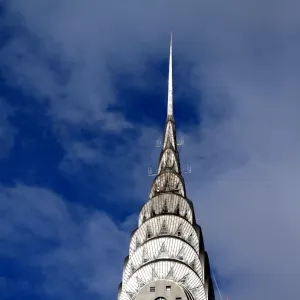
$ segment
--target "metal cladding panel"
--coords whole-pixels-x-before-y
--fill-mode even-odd
[[[181,233],[180,238],[188,242],[199,254],[199,241],[197,233],[193,225],[183,218],[175,215],[159,215],[150,219],[146,222],[141,225],[134,233],[131,239],[129,252],[130,258],[135,251],[147,241],[152,238],[164,235],[178,236],[178,229],[181,228]],[[167,233],[165,234],[162,233],[162,229],[163,225],[167,228]]]
[[[161,194],[149,200],[141,209],[139,216],[139,227],[146,221],[152,217],[157,215],[164,214],[173,214],[184,217],[189,222],[193,225],[194,217],[194,213],[193,209],[187,199],[179,195],[168,193],[161,193]]]
[[[165,172],[161,173],[155,178],[153,183],[151,189],[149,197],[150,199],[160,194],[161,193],[171,193],[179,195],[183,197],[186,197],[185,185],[184,184],[183,178],[181,175],[174,172]]]
[[[193,271],[190,267],[185,264],[181,262],[169,260],[159,260],[148,264],[144,266],[135,272],[129,279],[123,287],[119,300],[123,300],[134,299],[133,297],[137,295],[142,288],[147,284],[154,281],[153,276],[153,269],[157,277],[155,280],[160,280],[167,279],[177,283],[190,291],[194,296],[195,300],[206,300],[205,286],[202,281],[199,277],[197,273]]]
[[[185,241],[179,238],[168,236],[164,237],[159,237],[152,239],[148,241],[136,250],[133,254],[130,259],[130,264],[127,264],[123,274],[123,283],[127,282],[131,275],[145,264],[155,261],[162,258],[169,259],[177,260],[186,264],[190,266],[199,276],[203,281],[204,277],[203,266],[197,251],[189,244]]]

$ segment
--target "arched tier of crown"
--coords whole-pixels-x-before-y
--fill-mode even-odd
[[[202,232],[200,226],[195,223],[195,218],[192,203],[187,199],[177,194],[169,193],[160,193],[149,200],[141,209],[139,216],[139,226],[132,234],[130,244],[129,255],[125,261],[123,272],[122,285],[122,289],[119,296],[120,300],[133,299],[144,286],[156,280],[163,279],[178,283],[185,289],[189,290],[195,300],[201,299],[207,299],[210,282],[210,269],[207,254],[204,247]]]
[[[214,295],[210,272],[209,259],[204,247],[201,227],[196,224],[192,202],[187,199],[184,179],[181,174],[179,154],[177,149],[175,121],[173,115],[172,61],[172,39],[171,37],[169,72],[167,118],[164,133],[163,143],[158,165],[158,171],[152,183],[148,202],[140,209],[138,228],[132,232],[129,249],[129,255],[124,262],[122,282],[119,289],[118,300],[132,300],[137,298],[142,289],[149,288],[154,281],[162,280],[174,283],[180,287],[188,300],[209,300],[214,299]]]

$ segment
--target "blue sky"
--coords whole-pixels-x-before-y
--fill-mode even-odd
[[[300,278],[300,267],[297,257],[300,249],[299,232],[300,125],[299,50],[299,4],[294,1],[206,1],[196,4],[173,1],[142,3],[135,1],[109,4],[91,0],[84,1],[11,0],[0,2],[0,289],[1,299],[50,299],[116,299],[124,259],[128,251],[130,231],[136,226],[138,211],[148,196],[151,179],[147,177],[148,165],[156,166],[159,153],[155,146],[156,139],[162,136],[166,112],[169,38],[173,30],[175,116],[179,136],[184,136],[185,144],[181,151],[181,162],[192,164],[193,174],[186,176],[188,196],[194,203],[197,218],[204,232],[205,243],[223,294],[231,299],[265,299],[282,298],[297,299],[297,283]]]

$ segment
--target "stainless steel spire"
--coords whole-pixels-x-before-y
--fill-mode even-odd
[[[181,173],[179,154],[177,148],[175,121],[173,115],[172,61],[172,34],[171,36],[169,66],[168,99],[167,117],[165,125],[163,143],[158,165],[158,170],[151,186],[149,199],[141,209],[139,215],[138,227],[132,232],[130,241],[129,254],[126,258],[124,264],[122,282],[119,288],[118,300],[155,300],[159,299],[204,300],[214,300],[214,292],[210,272],[209,259],[205,250],[201,227],[196,223],[194,211],[192,202],[187,198],[184,179]]]
[[[173,85],[172,62],[172,32],[171,35],[170,47],[169,62],[169,69],[168,86],[168,101],[167,112],[167,116],[172,116],[173,118]]]

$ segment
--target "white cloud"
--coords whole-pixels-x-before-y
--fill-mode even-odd
[[[36,187],[20,185],[11,188],[2,187],[0,191],[0,209],[2,217],[0,221],[0,237],[2,241],[0,252],[2,256],[20,260],[21,265],[38,268],[42,275],[43,283],[38,290],[38,294],[65,299],[82,299],[82,297],[111,299],[116,297],[118,285],[121,279],[122,263],[126,253],[125,245],[129,245],[128,233],[121,230],[119,226],[114,223],[108,215],[100,211],[89,211],[76,205],[67,203],[58,195],[48,190]],[[3,293],[7,292],[7,285],[3,283],[0,287]]]

